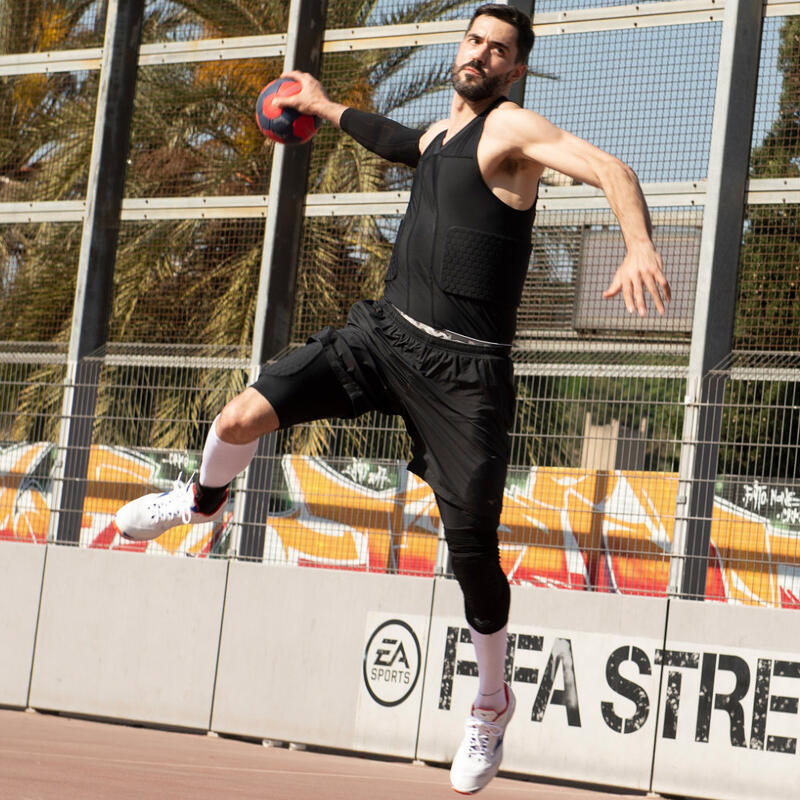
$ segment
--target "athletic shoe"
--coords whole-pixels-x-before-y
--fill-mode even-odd
[[[465,726],[465,735],[453,761],[450,772],[451,787],[457,792],[463,794],[473,794],[485,787],[498,772],[503,754],[503,740],[505,729],[515,710],[515,697],[510,687],[505,683],[506,707],[500,711],[473,707]]]
[[[179,480],[175,480],[171,491],[145,495],[124,505],[115,515],[115,524],[123,537],[138,541],[155,539],[174,526],[212,522],[220,517],[227,500],[227,494],[218,507],[209,514],[205,514],[199,511],[196,505],[194,482],[186,484]]]

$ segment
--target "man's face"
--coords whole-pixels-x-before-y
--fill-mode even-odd
[[[481,15],[475,19],[460,45],[451,73],[451,78],[455,91],[464,98],[471,101],[479,101],[499,95],[506,84],[522,76],[526,66],[515,63],[517,52],[517,31],[512,25],[494,17],[486,15]]]

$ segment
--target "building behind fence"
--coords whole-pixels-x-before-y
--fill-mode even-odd
[[[282,148],[263,138],[254,121],[254,102],[261,87],[289,67],[317,72],[334,100],[387,114],[408,125],[425,125],[448,114],[447,75],[473,6],[454,0],[327,3],[304,0],[222,4],[206,18],[177,1],[38,5],[5,1],[0,11],[0,537],[15,540],[418,575],[448,572],[433,493],[405,468],[409,445],[398,419],[374,414],[352,421],[324,421],[266,437],[219,524],[177,528],[152,543],[121,543],[111,519],[121,503],[195,471],[207,427],[225,401],[249,384],[261,365],[325,325],[342,325],[353,300],[380,295],[383,273],[408,197],[410,170],[383,162],[328,125],[307,148]],[[532,252],[513,355],[519,400],[500,536],[502,565],[513,582],[590,591],[688,597],[794,609],[800,605],[800,489],[796,444],[800,427],[800,132],[800,3],[696,0],[622,5],[613,1],[538,0],[534,17],[536,40],[521,102],[630,163],[641,179],[674,297],[666,316],[629,317],[621,299],[599,299],[625,252],[618,226],[601,192],[548,171],[540,188]]]

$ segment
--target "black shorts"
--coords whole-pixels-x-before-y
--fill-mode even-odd
[[[372,410],[401,415],[413,441],[413,456],[409,469],[427,482],[436,493],[445,527],[498,526],[509,455],[509,435],[514,413],[513,367],[508,346],[454,342],[427,334],[403,318],[386,300],[358,302],[351,310],[345,329],[326,328],[310,338],[308,344],[263,369],[253,387],[269,400],[277,414],[281,428],[321,418],[351,418]]]

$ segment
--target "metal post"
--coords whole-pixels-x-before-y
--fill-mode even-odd
[[[732,341],[738,270],[753,123],[762,27],[762,3],[754,0],[727,0],[722,30],[705,208],[698,271],[694,317],[687,385],[669,587],[670,594],[699,599],[704,598],[718,456],[724,381],[709,377],[709,372],[729,355]]]
[[[254,328],[251,362],[251,380],[256,380],[260,366],[287,346],[290,340],[296,287],[297,265],[301,245],[311,145],[287,146],[275,145],[274,150]],[[241,521],[239,556],[257,559],[263,557],[264,527],[269,509],[269,489],[275,457],[277,433],[259,440],[257,453],[244,478],[245,491],[237,495],[240,499],[235,510],[235,518]],[[328,0],[291,0],[284,70],[297,69],[318,76],[321,68],[323,40]]]
[[[98,383],[102,359],[96,356],[106,342],[113,292],[113,275],[128,151],[144,6],[144,0],[108,0],[103,57],[99,79],[98,96],[87,190],[86,209],[79,259],[60,428],[49,538],[74,543],[79,542],[81,521]]]
[[[523,77],[512,85],[508,93],[508,98],[522,107],[524,104],[524,98],[526,81],[526,77],[524,74]],[[534,12],[535,0],[501,0],[502,4],[508,5],[516,8],[526,14],[532,19]]]

